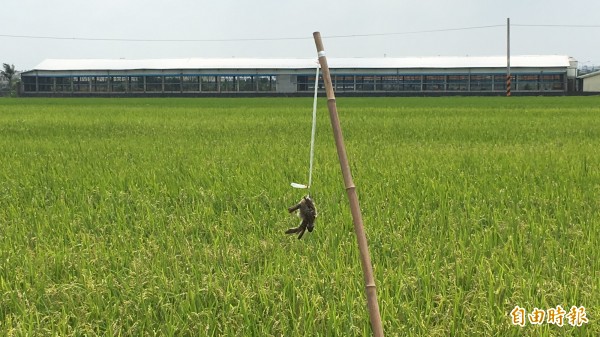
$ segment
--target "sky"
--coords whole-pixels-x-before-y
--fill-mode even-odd
[[[580,66],[600,66],[600,45],[596,42],[600,32],[600,0],[565,1],[561,0],[369,0],[301,0],[292,1],[280,0],[104,0],[100,1],[70,0],[19,0],[2,3],[3,14],[0,23],[0,62],[14,64],[17,70],[30,70],[45,59],[107,58],[112,59],[193,58],[317,58],[312,32],[320,30],[328,57],[498,56],[506,54],[506,20],[511,19],[511,55],[568,55],[578,60]],[[551,27],[545,25],[584,26],[588,27]]]

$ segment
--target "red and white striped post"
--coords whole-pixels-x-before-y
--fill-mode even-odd
[[[511,96],[511,74],[510,53],[510,18],[507,18],[507,66],[506,87],[506,95],[507,97]]]

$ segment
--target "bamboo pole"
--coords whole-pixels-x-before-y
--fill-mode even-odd
[[[313,34],[318,54],[327,95],[329,112],[342,173],[350,205],[353,221],[355,231],[359,248],[361,264],[364,277],[366,295],[372,331],[375,337],[384,337],[383,330],[377,298],[376,287],[374,279],[366,235],[364,230],[361,212],[355,186],[353,182],[346,152],[340,123],[337,111],[335,96],[330,73],[321,37],[319,32],[314,32]]]

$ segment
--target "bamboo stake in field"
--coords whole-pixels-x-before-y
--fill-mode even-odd
[[[321,37],[319,32],[314,32],[313,35],[316,45],[327,95],[329,112],[339,159],[352,214],[354,227],[357,238],[359,249],[366,290],[367,302],[372,330],[375,337],[383,337],[383,329],[377,299],[376,289],[366,236],[363,225],[362,217],[356,190],[353,181],[347,157],[339,119],[337,111],[336,102],[330,73]]]

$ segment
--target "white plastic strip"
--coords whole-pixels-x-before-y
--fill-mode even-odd
[[[309,187],[307,186],[306,185],[293,182],[291,184],[292,187],[300,189],[305,189]]]

